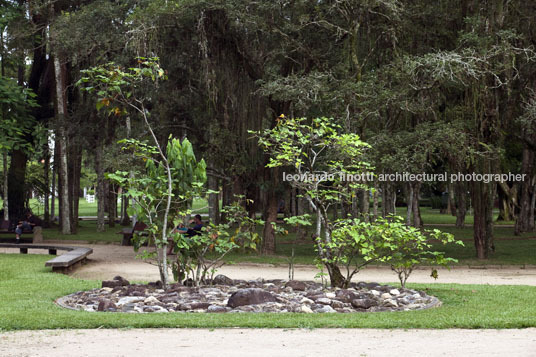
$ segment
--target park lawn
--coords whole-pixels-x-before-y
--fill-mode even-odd
[[[338,314],[271,314],[267,313],[259,314],[248,313],[234,314],[207,314],[185,313],[151,314],[103,313],[67,310],[54,305],[54,300],[70,293],[99,287],[101,282],[80,280],[65,275],[53,273],[43,263],[51,257],[46,255],[34,255],[0,254],[0,331],[30,329],[109,328],[150,328],[173,327],[208,328],[235,327],[274,328],[319,328],[323,327],[360,328],[517,328],[536,327],[536,306],[533,302],[533,298],[536,294],[536,287],[526,286],[506,286],[439,284],[410,284],[411,288],[426,289],[428,293],[438,297],[444,303],[441,307],[423,311]]]

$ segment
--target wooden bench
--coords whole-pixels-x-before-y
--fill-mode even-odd
[[[147,225],[142,222],[136,222],[136,224],[132,227],[128,228],[124,228],[121,232],[117,232],[117,234],[122,234],[123,236],[121,244],[123,246],[128,246],[133,245],[131,241],[135,232],[137,231],[139,232],[143,232],[140,234],[144,234],[143,230],[144,231],[147,226]]]
[[[45,266],[49,267],[50,266],[54,272],[66,273],[79,265],[88,258],[86,257],[94,252],[91,248],[79,247],[60,246],[46,245],[26,244],[4,243],[0,243],[0,248],[18,248],[21,254],[28,254],[28,249],[47,249],[50,255],[56,255],[58,250],[65,250],[67,252],[52,259],[46,262]]]

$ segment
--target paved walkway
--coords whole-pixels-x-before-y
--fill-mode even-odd
[[[351,329],[315,329],[311,330],[297,329],[216,329],[212,330],[200,329],[193,329],[69,330],[23,331],[0,333],[0,356],[20,357],[25,356],[137,356],[145,357],[150,356],[288,356],[469,356],[536,356],[536,328],[518,330],[464,330],[460,329],[438,330],[405,330]]]

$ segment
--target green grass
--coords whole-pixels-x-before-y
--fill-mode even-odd
[[[57,298],[77,291],[95,288],[100,285],[98,281],[86,281],[51,272],[43,263],[51,257],[44,255],[0,254],[0,330],[86,328],[139,328],[176,327],[211,328],[229,327],[304,328],[336,327],[347,328],[365,327],[370,328],[523,328],[536,326],[536,304],[532,301],[536,295],[536,287],[441,284],[411,284],[411,288],[426,289],[428,293],[437,296],[443,303],[442,307],[423,311],[340,314],[248,314],[210,314],[180,313],[158,314],[92,313],[81,311],[72,311],[58,307],[52,302]]]

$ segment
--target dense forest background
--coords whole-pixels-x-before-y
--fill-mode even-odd
[[[119,138],[148,138],[148,133],[136,113],[97,111],[94,97],[75,86],[83,70],[112,61],[126,68],[136,66],[138,57],[158,57],[169,79],[137,94],[150,99],[150,116],[158,137],[165,143],[169,135],[189,139],[208,164],[208,188],[222,191],[222,195],[209,194],[210,221],[225,219],[218,209],[220,199],[228,205],[238,193],[254,201],[246,207],[250,213],[261,212],[266,222],[263,239],[267,248],[275,238],[270,223],[275,221],[282,201],[293,215],[308,210],[296,191],[282,181],[282,170],[265,168],[268,159],[247,131],[273,127],[281,114],[292,117],[329,117],[371,145],[365,156],[377,173],[409,172],[416,173],[520,173],[528,178],[522,182],[458,182],[454,183],[398,182],[369,183],[376,191],[358,190],[353,204],[338,206],[333,215],[385,216],[395,212],[395,206],[404,205],[407,225],[423,226],[418,201],[448,191],[447,213],[457,216],[456,226],[463,227],[469,206],[474,212],[474,237],[477,256],[485,260],[493,250],[493,208],[500,208],[499,220],[515,221],[515,234],[534,230],[535,186],[536,42],[536,2],[516,0],[403,0],[261,1],[227,0],[212,1],[182,0],[12,1],[0,0],[1,114],[2,194],[6,219],[17,220],[28,207],[29,196],[35,191],[44,198],[44,221],[52,221],[56,191],[59,197],[59,225],[64,234],[76,233],[81,180],[95,185],[99,207],[97,229],[103,229],[105,211],[114,225],[118,188],[105,179],[105,173],[134,166],[133,158],[120,150]],[[121,208],[123,223],[128,224],[125,199]]]

